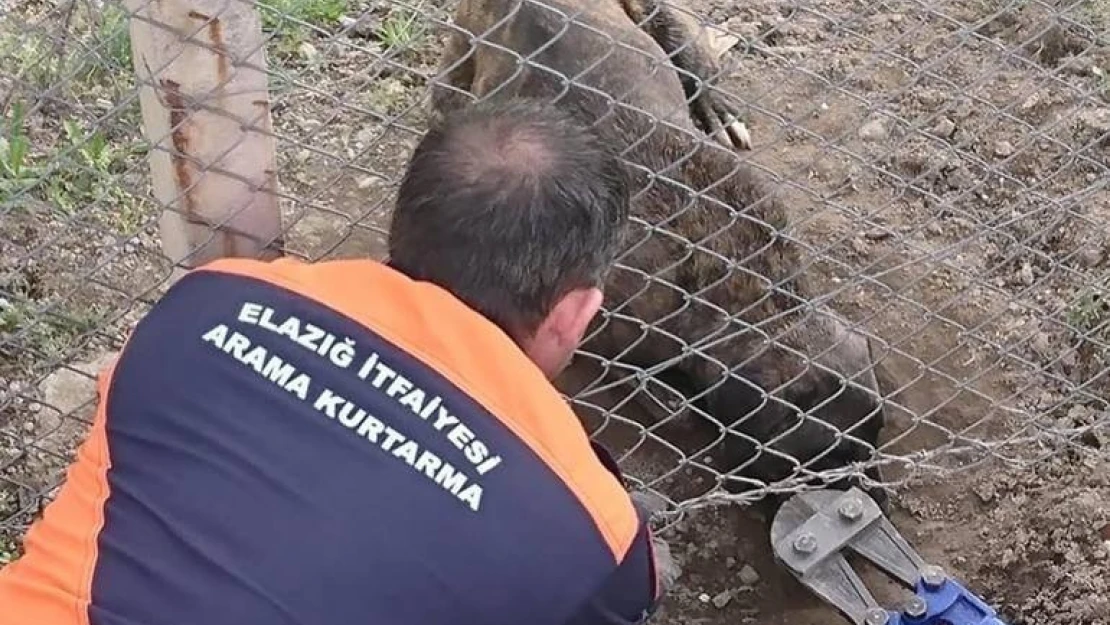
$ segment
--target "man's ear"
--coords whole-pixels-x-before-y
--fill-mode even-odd
[[[548,316],[541,325],[538,334],[545,333],[562,348],[572,350],[577,348],[591,321],[597,313],[603,301],[603,292],[597,288],[582,288],[568,292],[557,302]]]
[[[550,312],[531,337],[522,341],[521,346],[531,359],[536,363],[549,379],[554,379],[569,363],[591,321],[599,309],[603,300],[603,295],[599,288],[584,288],[572,291],[566,294],[555,304]]]

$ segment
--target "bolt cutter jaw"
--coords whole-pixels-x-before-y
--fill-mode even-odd
[[[805,586],[834,607],[855,625],[1006,625],[988,604],[938,567],[925,562],[886,518],[875,501],[860,489],[823,490],[800,493],[783,503],[771,525],[771,542],[777,561]],[[915,596],[899,611],[890,611],[880,606],[844,556],[848,549],[865,558],[901,585],[915,592]]]

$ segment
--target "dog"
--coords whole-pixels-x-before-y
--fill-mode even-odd
[[[788,223],[787,207],[739,154],[752,147],[749,129],[736,119],[736,108],[711,86],[721,68],[705,36],[699,37],[698,22],[682,6],[651,0],[462,0],[456,11],[431,97],[433,114],[441,116],[478,98],[534,98],[552,101],[588,124],[627,164],[632,187],[632,220],[622,255],[606,281],[603,312],[593,324],[580,351],[649,371],[690,399],[703,415],[700,425],[724,432],[720,445],[726,488],[736,492],[780,482],[798,473],[842,469],[871,459],[885,418],[870,341],[831,310],[813,302],[812,278],[802,268],[802,248],[783,233]],[[826,485],[841,489],[860,483],[855,475]],[[866,489],[885,508],[888,495],[880,488]],[[881,483],[881,473],[873,466],[866,476]]]

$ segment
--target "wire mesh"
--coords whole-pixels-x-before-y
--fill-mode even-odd
[[[1050,489],[1066,499],[1046,505],[1060,510],[1108,487],[1096,477],[1107,465],[1108,243],[1110,205],[1110,7],[1105,1],[849,0],[653,3],[552,3],[536,10],[559,17],[561,37],[573,22],[609,47],[590,62],[546,41],[525,52],[506,47],[505,29],[461,33],[454,1],[272,0],[255,4],[262,26],[274,140],[284,252],[311,259],[384,254],[385,225],[399,174],[437,102],[464,102],[470,89],[503,98],[555,76],[545,97],[591,98],[599,85],[633,83],[644,92],[615,92],[597,124],[639,175],[629,246],[615,268],[601,322],[561,386],[595,437],[611,446],[635,485],[663,494],[674,504],[664,521],[727,501],[747,503],[854,476],[918,504],[912,522],[927,535],[927,503],[975,494],[974,505],[1002,506],[1000,490],[1025,498]],[[140,108],[140,83],[158,79],[158,68],[136,67],[127,28],[139,5],[96,0],[0,1],[0,208],[0,564],[19,556],[19,537],[55,491],[90,419],[94,375],[174,275],[161,249],[159,220]],[[736,111],[750,133],[751,151],[720,146],[696,131],[688,102],[659,113],[676,83],[637,73],[635,38],[677,15],[699,27],[701,38],[667,52],[687,65],[666,70],[704,80],[709,117]],[[1024,613],[1045,622],[1098,622],[1106,601],[1051,609],[1052,599],[974,568],[1002,596],[1021,597]],[[1082,561],[1110,556],[1110,520],[1104,504],[1084,504]],[[229,0],[177,29],[188,39],[249,6]],[[977,520],[978,509],[953,505],[935,524],[956,526]],[[881,404],[887,419],[876,439],[860,418]],[[470,18],[509,24],[509,16],[481,14],[497,3],[470,3]],[[479,47],[488,55],[478,80],[459,73],[474,65]],[[1084,596],[1098,597],[1096,582],[1076,581]],[[1021,525],[996,507],[998,526]],[[621,6],[647,10],[636,21]],[[588,21],[605,11],[607,28]],[[249,65],[232,59],[232,74]]]

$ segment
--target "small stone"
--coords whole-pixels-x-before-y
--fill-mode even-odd
[[[726,568],[731,569],[735,567],[738,561],[733,557],[726,557],[725,564]]]
[[[714,596],[711,601],[714,606],[719,609],[723,609],[731,600],[732,596],[730,591],[726,590]]]
[[[350,35],[363,38],[374,38],[381,29],[382,21],[380,17],[373,13],[368,13],[355,18],[346,15],[339,17],[339,23]]]
[[[1048,335],[1043,332],[1039,332],[1030,340],[1030,345],[1035,352],[1042,357],[1046,357],[1052,355],[1053,349],[1052,343]]]
[[[1057,362],[1065,371],[1069,371],[1078,365],[1078,352],[1074,349],[1068,349],[1062,353]]]
[[[1003,140],[995,143],[994,152],[995,156],[1002,158],[1008,157],[1014,154],[1015,150],[1014,146],[1008,141]]]
[[[702,593],[698,596],[698,600],[703,603],[710,603],[711,599],[710,595],[706,593]]]
[[[956,124],[950,118],[944,118],[933,128],[933,133],[945,139],[948,139],[952,137],[956,130]]]
[[[756,570],[751,566],[746,564],[740,570],[739,577],[742,583],[748,586],[754,586],[761,580],[760,576]]]
[[[872,142],[877,141],[881,141],[887,137],[887,131],[882,121],[877,119],[864,124],[860,129],[858,133],[861,139]]]
[[[24,432],[31,433],[35,432],[36,424],[32,421],[26,421],[23,425]]]
[[[1028,263],[1023,263],[1018,274],[1018,279],[1019,283],[1028,286],[1033,285],[1035,278],[1031,265]]]
[[[974,491],[979,498],[983,503],[989,503],[995,498],[995,491],[994,486],[988,483],[977,486]]]
[[[358,131],[355,136],[355,141],[359,144],[364,145],[369,144],[375,141],[375,136],[376,130],[371,127],[367,127]],[[374,180],[371,176],[366,176],[361,180],[370,181]]]
[[[310,42],[303,42],[299,45],[298,50],[300,56],[309,61],[312,61],[319,56],[318,50]]]
[[[1101,108],[1089,110],[1081,111],[1078,117],[1080,122],[1089,129],[1101,133],[1110,132],[1110,108]]]
[[[1100,262],[1101,264],[1103,256],[1101,250],[1093,248],[1088,248],[1082,251],[1079,258],[1082,265],[1088,268],[1096,267]]]

